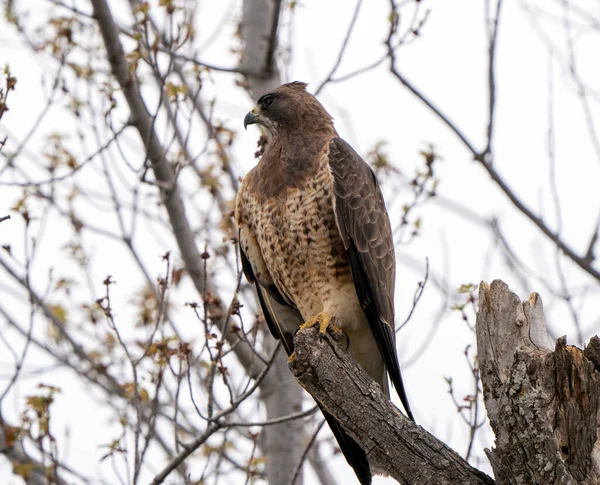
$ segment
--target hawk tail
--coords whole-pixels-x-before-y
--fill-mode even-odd
[[[319,404],[321,410],[348,463],[353,469],[361,485],[371,485],[372,481],[372,476],[369,463],[367,459],[366,454],[363,449],[359,446],[353,438],[349,436],[332,415],[331,415]]]
[[[413,422],[415,422],[409,403],[403,381],[397,356],[395,353],[395,347],[389,326],[385,322],[381,322],[378,315],[371,306],[366,309],[367,316],[370,321],[377,319],[381,323],[377,326],[371,326],[374,331],[374,335],[385,363],[389,376],[409,419]]]

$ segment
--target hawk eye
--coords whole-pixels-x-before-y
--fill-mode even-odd
[[[273,102],[274,100],[273,96],[268,95],[263,98],[262,103],[263,106],[266,107],[270,106]]]

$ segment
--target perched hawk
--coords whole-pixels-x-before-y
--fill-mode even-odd
[[[347,337],[350,353],[389,396],[387,372],[410,419],[414,420],[405,393],[395,346],[394,315],[395,257],[390,223],[381,192],[374,173],[349,144],[338,136],[331,117],[317,99],[305,90],[306,83],[291,82],[258,99],[256,107],[245,116],[244,125],[259,123],[266,129],[268,142],[259,163],[246,176],[237,195],[235,216],[238,227],[243,267],[247,279],[255,285],[265,318],[273,335],[282,341],[289,355],[293,354],[293,335],[303,323],[318,324],[323,333],[329,324],[341,329]],[[365,453],[329,414],[322,410],[347,460],[363,485],[371,483],[371,473]]]

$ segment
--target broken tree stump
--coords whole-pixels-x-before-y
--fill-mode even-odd
[[[498,484],[532,485],[569,484],[600,484],[600,340],[595,336],[584,350],[566,344],[566,337],[561,337],[553,347],[545,327],[541,297],[534,292],[524,303],[502,281],[496,280],[490,285],[482,282],[479,292],[479,308],[477,318],[477,345],[485,405],[491,425],[496,437],[495,447],[487,452]]]

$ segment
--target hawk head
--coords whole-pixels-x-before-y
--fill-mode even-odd
[[[332,118],[321,104],[313,95],[306,91],[306,83],[296,81],[281,86],[270,93],[264,95],[259,98],[256,105],[244,118],[244,127],[250,124],[258,124],[262,126],[273,136],[285,133],[291,134],[302,130],[312,132],[323,130],[333,130],[333,122]]]

